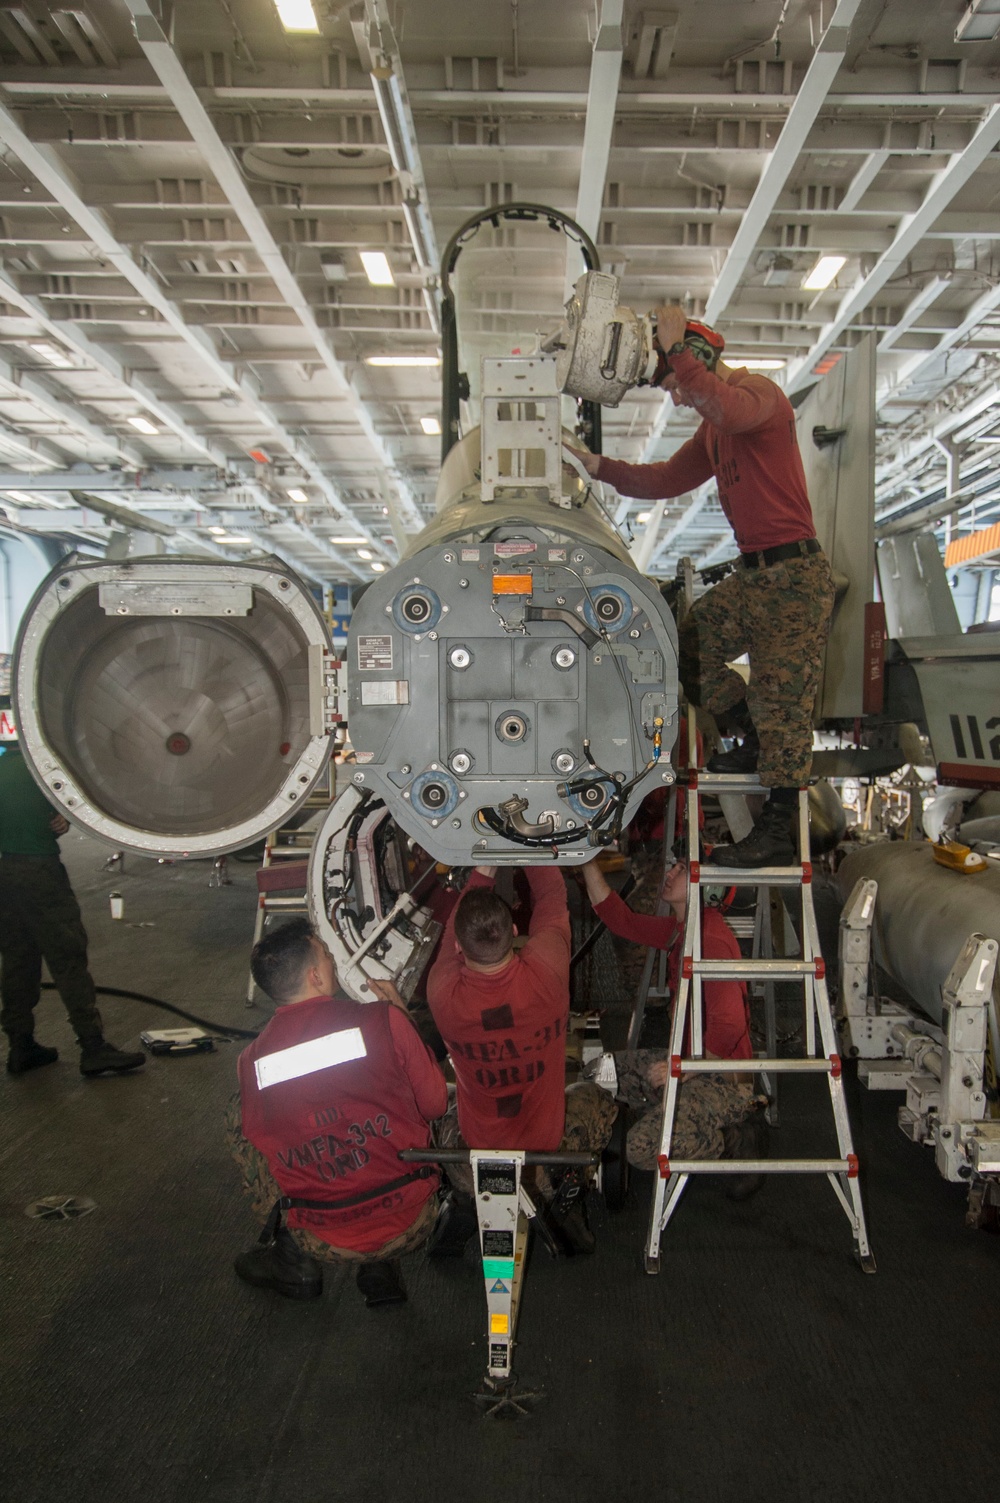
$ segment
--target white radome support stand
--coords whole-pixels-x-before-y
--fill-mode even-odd
[[[507,1414],[517,1417],[529,1414],[528,1403],[545,1396],[542,1390],[519,1389],[512,1362],[527,1253],[529,1224],[533,1220],[555,1254],[554,1245],[522,1180],[525,1165],[584,1168],[596,1166],[599,1156],[588,1152],[542,1153],[518,1150],[417,1149],[401,1151],[400,1158],[406,1162],[466,1163],[472,1172],[487,1309],[487,1338],[488,1366],[481,1388],[473,1394],[487,1418]]]

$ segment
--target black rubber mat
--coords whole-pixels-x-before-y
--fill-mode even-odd
[[[774,1180],[747,1206],[728,1201],[720,1180],[693,1181],[664,1239],[660,1275],[641,1271],[651,1181],[636,1175],[627,1209],[612,1218],[592,1196],[598,1253],[558,1264],[534,1249],[525,1288],[516,1366],[524,1385],[546,1390],[531,1418],[507,1423],[481,1419],[470,1397],[485,1368],[483,1288],[467,1266],[406,1259],[409,1304],[368,1312],[348,1275],[330,1274],[322,1300],[301,1306],[239,1284],[230,1261],[256,1234],[222,1143],[221,1110],[234,1085],[235,1045],[199,1057],[154,1059],[135,1077],[83,1082],[60,1003],[46,996],[37,1035],[63,1052],[59,1064],[15,1081],[3,1075],[0,1225],[4,1318],[0,1411],[4,1495],[18,1502],[265,1503],[300,1497],[347,1503],[550,1503],[644,1493],[662,1503],[957,1499],[989,1486],[1000,1385],[996,1291],[1000,1240],[963,1228],[964,1191],[938,1178],[929,1152],[906,1142],[894,1124],[898,1097],[851,1092],[878,1274],[866,1278],[851,1261],[849,1226],[825,1180]],[[130,858],[125,876],[105,876],[95,844],[70,837],[68,859],[91,933],[97,980],[154,993],[239,1026],[265,1015],[242,1005],[255,896],[252,868],[235,868],[235,887],[208,889],[209,864],[164,867]],[[785,1085],[775,1153],[823,1150],[830,1142],[825,1081],[794,1077]],[[108,1034],[121,1045],[171,1018],[118,1000],[105,1007]],[[56,1193],[94,1199],[96,1211],[73,1221],[29,1220],[26,1205]],[[106,898],[112,887],[125,893],[125,921],[112,924]]]

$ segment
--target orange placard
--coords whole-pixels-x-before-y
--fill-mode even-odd
[[[493,594],[498,595],[531,595],[533,591],[533,576],[529,574],[522,574],[504,575],[498,574],[493,576]]]

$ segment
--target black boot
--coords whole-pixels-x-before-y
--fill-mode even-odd
[[[428,1244],[428,1255],[432,1258],[457,1258],[463,1256],[467,1243],[478,1233],[478,1221],[475,1207],[472,1197],[452,1189],[442,1204]]]
[[[387,1304],[406,1303],[407,1296],[399,1261],[362,1263],[357,1269],[356,1286],[365,1299],[366,1306],[371,1308]]]
[[[312,1256],[302,1251],[286,1228],[279,1226],[272,1241],[257,1244],[234,1260],[234,1270],[242,1280],[256,1287],[273,1289],[283,1297],[302,1300],[318,1298],[322,1292],[323,1275],[321,1264]]]
[[[740,775],[748,775],[757,771],[760,751],[760,745],[756,730],[752,728],[743,740],[728,751],[718,752],[710,757],[706,765],[708,772],[717,774]]]
[[[785,801],[772,799],[766,805],[748,835],[735,844],[715,847],[711,859],[712,864],[726,867],[751,869],[768,866],[790,866],[796,862],[791,827],[794,806]]]
[[[724,1129],[724,1157],[732,1159],[764,1159],[770,1156],[769,1130],[760,1107],[754,1107],[748,1116]],[[763,1188],[767,1176],[758,1172],[731,1177],[726,1193],[729,1199],[738,1202],[748,1201]]]
[[[58,1053],[57,1049],[39,1045],[31,1035],[15,1035],[10,1038],[10,1047],[6,1067],[9,1074],[19,1076],[57,1061]]]
[[[734,775],[747,775],[757,771],[760,748],[758,736],[751,717],[747,701],[743,700],[727,712],[725,717],[727,728],[741,736],[741,741],[727,752],[718,752],[708,759],[706,767],[710,773]]]
[[[586,1181],[582,1171],[568,1169],[563,1175],[550,1208],[549,1224],[562,1251],[568,1256],[594,1253],[596,1249],[596,1239],[589,1225],[585,1209]]]
[[[140,1068],[146,1063],[146,1055],[141,1051],[121,1051],[99,1035],[81,1040],[80,1073],[86,1077],[96,1076],[107,1073],[120,1074]]]

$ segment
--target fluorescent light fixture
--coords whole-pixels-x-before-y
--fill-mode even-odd
[[[970,43],[996,39],[1000,31],[1000,0],[970,0],[954,34],[955,42]]]
[[[383,563],[376,561],[371,564],[372,572],[380,573],[385,571],[386,565]]]
[[[11,498],[15,502],[25,505],[32,506],[36,505],[36,498],[22,491],[16,490],[8,490],[5,494]]]
[[[823,290],[830,286],[846,263],[847,257],[843,256],[821,256],[802,285],[803,290],[818,291]]]
[[[31,350],[59,368],[72,368],[72,362],[63,350],[49,342],[36,342],[29,345]]]
[[[159,434],[159,429],[148,419],[142,416],[131,416],[127,418],[127,422],[139,432],[146,435],[155,436]]]
[[[441,364],[440,357],[425,355],[380,355],[366,357],[365,364],[374,367],[394,367],[398,368],[437,367]]]
[[[744,358],[734,357],[734,363],[745,369],[766,371],[784,369],[787,363],[786,359],[776,358],[752,357]]]
[[[292,502],[299,504],[306,504],[309,498],[305,492],[300,488],[292,488],[287,490],[287,495]]]
[[[651,515],[649,511],[638,513],[636,520],[637,525],[645,525],[649,523]]]
[[[254,541],[252,538],[241,536],[221,536],[220,541],[226,545],[243,545],[252,546]]]
[[[210,526],[207,530],[213,535],[221,537],[225,536],[227,529],[221,526]]]
[[[373,556],[370,550],[364,548],[360,548],[357,555],[359,559],[367,561],[372,560]]]
[[[275,0],[275,7],[283,27],[287,31],[319,34],[319,27],[311,0]]]
[[[384,252],[380,251],[360,251],[360,257],[370,284],[377,286],[395,286],[395,281],[392,269]]]
[[[437,417],[425,416],[420,419],[420,425],[424,434],[431,436],[440,436],[441,432],[440,422]]]
[[[363,537],[358,537],[345,536],[341,537],[330,537],[328,541],[333,545],[342,546],[357,546],[366,543],[367,539]]]

